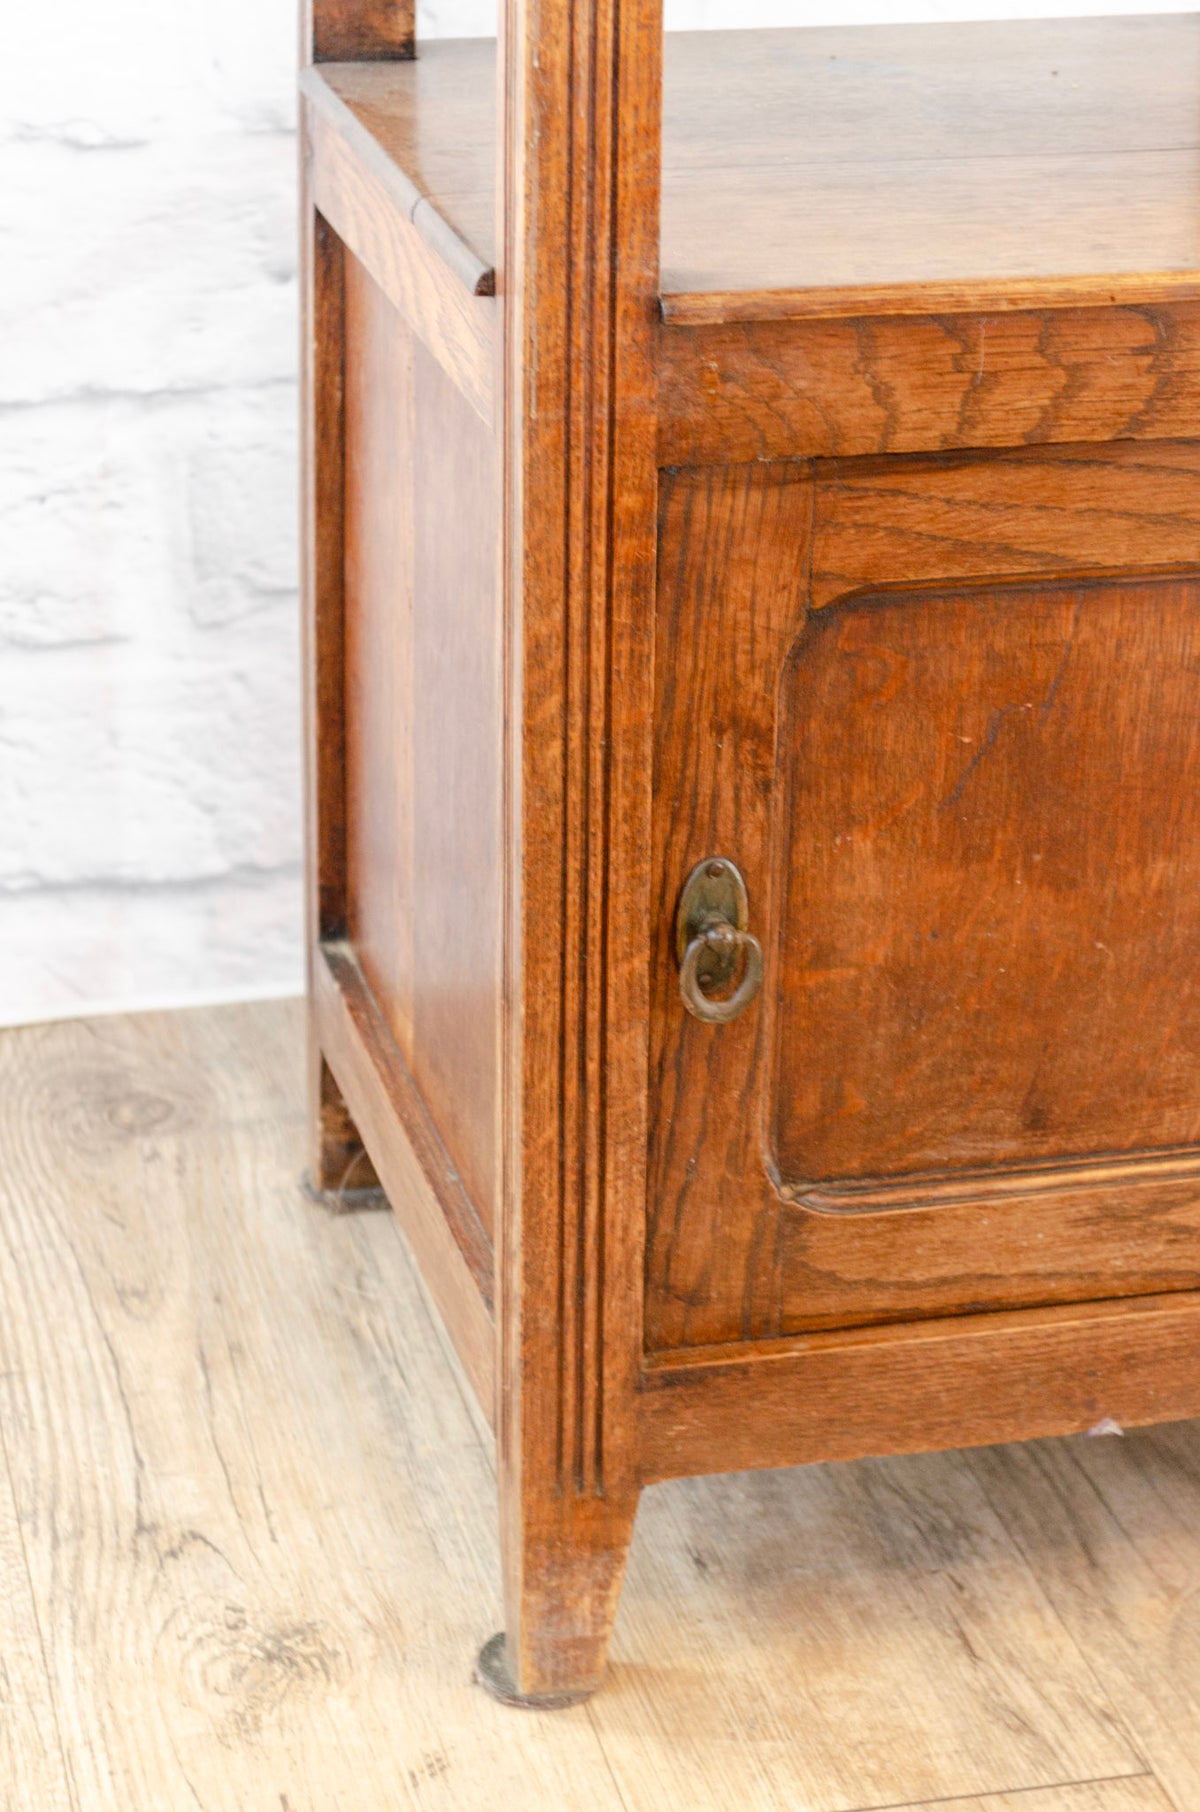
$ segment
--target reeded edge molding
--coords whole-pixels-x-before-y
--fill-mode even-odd
[[[629,1042],[639,984],[633,947],[648,900],[628,901],[638,875],[628,847],[641,807],[632,791],[649,772],[621,723],[629,688],[644,684],[647,654],[629,615],[653,575],[654,493],[653,337],[656,311],[657,180],[641,167],[658,146],[647,124],[658,89],[656,57],[639,36],[653,7],[642,0],[599,0],[538,21],[516,5],[507,38],[505,250],[499,285],[505,321],[507,689],[510,702],[509,839],[520,870],[510,874],[509,994],[524,1004],[518,1044],[509,1058],[508,1215],[499,1260],[514,1302],[509,1328],[501,1289],[501,1338],[516,1405],[525,1396],[546,1443],[559,1497],[596,1503],[623,1487],[608,1463],[640,1352],[639,1231],[630,1220],[629,1170],[645,1153],[630,1132],[643,1106]],[[545,181],[545,161],[561,159],[556,182]]]

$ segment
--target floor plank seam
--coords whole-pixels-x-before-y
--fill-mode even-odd
[[[1149,1767],[1131,1772],[1050,1783],[1036,1783],[1024,1787],[986,1790],[976,1794],[954,1794],[851,1808],[846,1812],[929,1812],[930,1808],[941,1806],[967,1806],[995,1801],[1015,1800],[1035,1794],[1059,1793],[1084,1788],[1108,1786],[1130,1781],[1151,1780],[1162,1791],[1161,1785]]]
[[[23,1812],[171,1808],[369,1812],[406,1791],[430,1811],[643,1812],[738,1805],[762,1812],[1196,1812],[1200,1771],[1192,1738],[1200,1653],[1194,1506],[1200,1489],[1200,1423],[1124,1444],[1066,1442],[669,1482],[644,1495],[610,1688],[569,1719],[493,1711],[468,1682],[478,1644],[502,1623],[495,1517],[495,1438],[392,1216],[331,1220],[295,1189],[297,1127],[263,1106],[301,1087],[296,1013],[273,1009],[235,1022],[215,1010],[177,1029],[128,1024],[102,1062],[79,1024],[7,1043],[10,1206],[0,1222],[0,1279],[11,1375],[0,1420],[0,1513],[14,1523],[0,1554],[14,1613],[0,1666],[0,1807]]]
[[[973,1455],[968,1451],[967,1461],[995,1515],[1037,1587],[1048,1615],[1053,1618],[1063,1637],[1078,1657],[1086,1675],[1129,1751],[1142,1765],[1140,1772],[1123,1778],[1140,1778],[1154,1773],[1140,1740],[1127,1719],[1114,1703],[1089,1653],[1078,1640],[1043,1581],[1034,1557],[1030,1554],[1017,1529],[993,1501],[985,1480],[974,1468]],[[1128,1539],[1119,1520],[1114,1519],[1124,1538]],[[1095,1782],[1074,1783],[1090,1785]]]

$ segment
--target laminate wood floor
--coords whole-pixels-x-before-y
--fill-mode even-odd
[[[394,1220],[384,1212],[332,1218],[301,1195],[301,1008],[279,1003],[36,1027],[0,1034],[0,1594],[0,1806],[7,1812],[362,1812],[419,1807],[444,1812],[828,1812],[905,1807],[918,1812],[1197,1812],[1200,1807],[1200,1426],[662,1485],[644,1495],[607,1689],[588,1706],[547,1715],[501,1709],[469,1683],[476,1648],[500,1624],[492,1458],[484,1429],[427,1309]]]

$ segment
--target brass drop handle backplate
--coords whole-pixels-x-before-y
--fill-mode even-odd
[[[676,942],[681,996],[687,1011],[706,1023],[725,1024],[737,1017],[756,997],[763,981],[763,953],[759,941],[749,930],[749,902],[744,880],[734,863],[723,857],[709,857],[697,864],[683,886],[676,917]]]

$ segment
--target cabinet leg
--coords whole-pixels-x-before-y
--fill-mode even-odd
[[[554,1710],[583,1701],[602,1683],[636,1511],[637,1493],[621,1502],[563,1497],[547,1507],[546,1521],[533,1531],[503,1531],[506,1551],[506,1630],[490,1638],[478,1656],[475,1679],[495,1697],[508,1705]]]
[[[314,1047],[310,1053],[309,1124],[310,1161],[304,1184],[309,1195],[334,1212],[387,1205],[378,1177],[361,1141],[343,1097],[321,1052]]]

